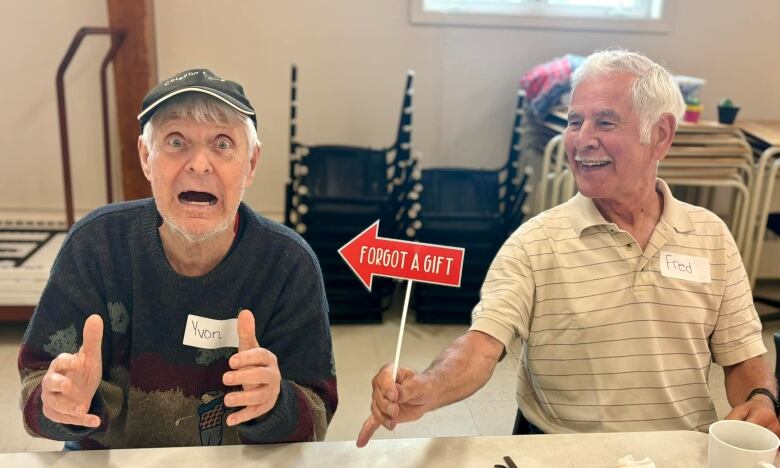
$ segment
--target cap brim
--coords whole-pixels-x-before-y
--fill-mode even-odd
[[[233,99],[217,90],[200,87],[186,87],[167,94],[161,97],[152,103],[137,116],[137,120],[141,121],[144,117],[152,112],[164,102],[169,99],[177,95],[187,92],[198,92],[209,95],[222,101],[243,114],[250,116],[255,116],[255,112]]]

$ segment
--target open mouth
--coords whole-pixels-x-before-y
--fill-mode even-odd
[[[207,192],[191,191],[184,191],[179,194],[178,198],[181,203],[190,205],[209,206],[217,205],[218,198],[212,194]]]

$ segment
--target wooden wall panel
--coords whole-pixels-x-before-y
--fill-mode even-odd
[[[157,67],[153,0],[107,0],[110,26],[124,28],[127,32],[125,40],[114,61],[114,78],[116,97],[117,117],[120,137],[122,185],[124,199],[129,200],[151,196],[149,184],[141,171],[137,153],[137,139],[140,133],[139,125],[136,116],[139,112],[144,95],[157,83]]]

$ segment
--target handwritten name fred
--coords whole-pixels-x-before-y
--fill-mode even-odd
[[[690,256],[663,250],[660,253],[660,269],[662,276],[686,280],[701,283],[707,283],[711,282],[710,266],[709,259],[705,257]]]

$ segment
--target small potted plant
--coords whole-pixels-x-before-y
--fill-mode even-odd
[[[728,98],[721,101],[718,107],[718,119],[720,123],[727,124],[733,124],[735,120],[737,114],[740,108],[734,105],[732,101]]]

